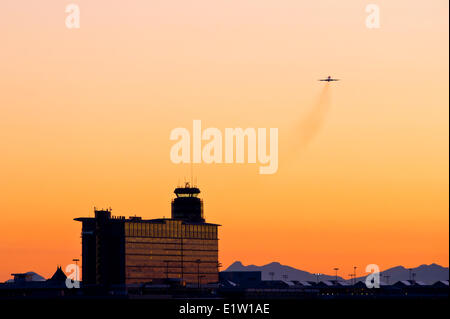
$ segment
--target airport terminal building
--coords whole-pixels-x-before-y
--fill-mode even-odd
[[[198,196],[201,190],[186,183],[186,187],[176,188],[174,192],[176,196],[172,202],[172,218],[166,218],[145,220],[137,216],[126,218],[122,216],[116,217],[112,216],[110,210],[95,210],[95,217],[83,217],[74,220],[82,222],[82,281],[84,286],[106,286],[161,282],[167,279],[176,280],[182,283],[200,285],[218,282],[218,224],[206,223],[203,216],[203,202]]]

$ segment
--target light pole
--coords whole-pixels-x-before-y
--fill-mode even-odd
[[[199,259],[196,260],[197,265],[197,269],[198,281],[198,287],[200,290],[200,266],[201,260]]]
[[[318,284],[319,283],[319,279],[320,275],[323,275],[320,273],[316,273],[314,274],[316,277],[316,283]]]
[[[76,265],[75,274],[75,281],[78,281],[78,266],[77,264],[79,260],[80,259],[76,258],[71,261],[74,261]]]
[[[184,254],[183,237],[183,232],[182,230],[180,238],[181,246],[181,280],[183,287],[184,285]]]
[[[353,277],[354,279],[354,274],[349,274],[349,276],[351,279],[351,284],[354,285],[354,281]]]
[[[353,275],[354,279],[354,284],[356,284],[356,272],[357,266],[355,266],[353,267],[354,271]]]
[[[169,277],[169,262],[171,261],[167,260],[164,260],[164,261],[166,264],[166,279],[170,278]]]
[[[338,278],[337,280],[338,276],[338,272],[339,268],[335,267],[337,268],[334,268],[335,272],[335,281],[337,285]]]

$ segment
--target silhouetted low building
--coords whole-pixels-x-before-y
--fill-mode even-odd
[[[23,273],[13,273],[14,279],[6,282],[0,285],[0,298],[43,298],[41,297],[50,298],[59,297],[71,295],[75,295],[77,293],[77,289],[69,289],[66,285],[65,281],[67,277],[60,267],[57,267],[57,269],[51,278],[46,280],[44,278],[33,272]]]
[[[51,278],[47,280],[48,282],[61,283],[65,283],[67,278],[66,274],[63,272],[61,266],[58,266],[57,269]]]
[[[402,288],[405,287],[421,287],[428,286],[424,283],[419,281],[411,280],[402,280],[404,281],[399,281],[394,284],[393,286]]]
[[[292,282],[298,287],[308,288],[312,288],[316,285],[315,284],[314,282],[305,281],[301,281],[293,280]]]
[[[240,286],[255,286],[259,285],[262,279],[261,271],[223,271],[219,273],[220,282],[229,283],[233,283]]]
[[[31,282],[33,281],[33,277],[31,273],[14,273],[10,275],[12,275],[14,279],[13,278],[13,283],[17,283],[15,284],[22,283]]]
[[[448,290],[449,286],[449,281],[447,280],[448,281],[444,281],[440,280],[442,281],[438,281],[433,284],[432,287],[437,288],[447,288]]]

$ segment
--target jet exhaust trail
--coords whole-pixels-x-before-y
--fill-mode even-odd
[[[330,109],[331,103],[330,84],[327,82],[324,86],[312,108],[307,112],[301,120],[296,131],[297,139],[297,150],[300,151],[306,148],[312,140],[316,137],[323,125],[326,115]]]
[[[283,162],[288,165],[292,165],[295,163],[301,152],[303,152],[319,133],[322,127],[327,114],[331,105],[331,92],[330,83],[327,81],[321,90],[312,106],[293,127],[289,133],[289,137],[285,136],[289,144],[281,153],[288,155],[284,158]]]

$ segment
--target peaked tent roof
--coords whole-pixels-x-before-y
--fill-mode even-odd
[[[59,266],[53,275],[48,281],[59,282],[65,282],[66,278],[67,278],[66,274],[62,271],[61,267]]]

